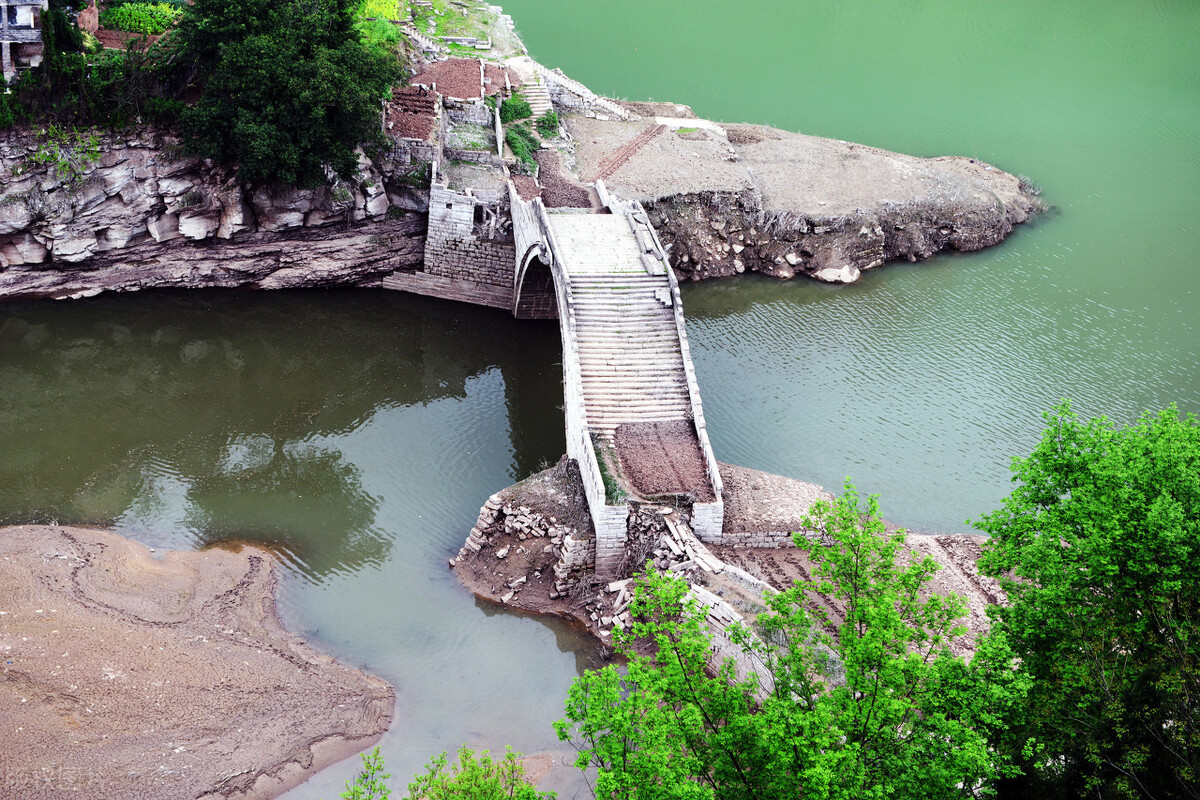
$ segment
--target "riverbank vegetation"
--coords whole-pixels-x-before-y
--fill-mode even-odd
[[[977,524],[992,539],[980,567],[1000,580],[1010,601],[993,609],[995,631],[1010,641],[1032,688],[1001,744],[1024,766],[1026,795],[1048,797],[1200,797],[1200,454],[1200,422],[1193,415],[1182,419],[1174,406],[1124,429],[1103,418],[1082,422],[1065,402],[1047,416],[1048,427],[1031,456],[1013,463],[1017,488],[1000,508]]]
[[[811,581],[765,598],[766,608],[747,628],[732,628],[731,641],[742,657],[716,664],[705,613],[681,578],[649,571],[636,581],[632,627],[613,636],[624,664],[587,673],[574,681],[556,731],[579,750],[577,767],[595,772],[594,794],[604,800],[861,800],[873,798],[1185,798],[1198,796],[1196,693],[1200,683],[1200,422],[1171,408],[1124,428],[1102,419],[1080,421],[1065,402],[1046,416],[1048,428],[1030,457],[1014,461],[1015,491],[976,527],[992,536],[980,568],[1000,581],[1009,600],[990,609],[991,630],[975,639],[970,659],[955,655],[950,646],[965,634],[963,600],[931,593],[929,583],[939,566],[906,547],[904,534],[887,532],[876,498],[861,499],[851,483],[835,502],[817,501],[804,525],[822,538],[794,537],[813,567]],[[492,798],[483,791],[445,796]],[[833,599],[829,608],[812,602],[821,596]]]
[[[177,30],[182,52],[195,64],[202,88],[199,100],[179,115],[187,149],[196,154],[238,163],[240,179],[253,182],[269,180],[291,185],[314,185],[324,180],[327,165],[343,178],[351,178],[357,166],[356,146],[363,143],[380,144],[379,105],[387,90],[402,77],[395,54],[367,46],[355,30],[354,4],[347,0],[277,4],[263,0],[194,0]]]
[[[0,106],[0,126],[6,127],[21,121],[84,128],[120,130],[137,123],[179,124],[188,153],[237,164],[241,180],[311,186],[325,179],[327,168],[346,178],[357,168],[356,147],[382,144],[379,121],[380,103],[402,76],[402,37],[391,20],[366,16],[384,9],[398,15],[399,4],[349,0],[216,2],[203,0],[181,5],[136,3],[113,4],[101,14],[101,24],[137,34],[123,48],[90,52],[79,29],[70,20],[76,9],[58,0],[47,13],[43,24],[44,60],[40,66],[24,74]]]

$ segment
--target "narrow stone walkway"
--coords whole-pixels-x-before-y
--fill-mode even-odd
[[[547,87],[544,83],[530,82],[522,85],[518,90],[528,102],[533,113],[532,117],[536,120],[553,109]]]
[[[625,215],[554,214],[550,217],[569,282],[574,305],[575,333],[582,377],[585,411],[589,430],[611,441],[620,424],[691,419],[692,414],[683,357],[668,282],[665,276],[648,274],[643,264],[641,247]]]

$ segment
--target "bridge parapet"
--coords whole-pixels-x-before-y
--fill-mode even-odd
[[[518,264],[514,296],[519,296],[526,267],[536,251],[552,271],[561,334],[567,455],[578,463],[596,534],[596,574],[601,577],[611,576],[620,565],[626,539],[629,510],[627,504],[608,505],[603,477],[587,421],[576,332],[575,312],[570,282],[565,272],[547,212],[541,200],[523,201],[510,182],[509,186],[514,232],[523,263]]]

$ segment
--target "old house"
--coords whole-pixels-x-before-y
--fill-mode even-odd
[[[36,66],[41,63],[43,51],[41,35],[41,16],[48,6],[48,0],[0,0],[0,64],[5,82],[11,82],[18,71]]]

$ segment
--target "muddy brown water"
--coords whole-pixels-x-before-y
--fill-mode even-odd
[[[882,493],[886,517],[921,530],[953,533],[1008,492],[1008,461],[1037,441],[1042,410],[1066,395],[1082,410],[1125,420],[1171,402],[1200,411],[1200,231],[1195,186],[1200,185],[1200,97],[1192,51],[1200,36],[1200,8],[1189,2],[998,2],[899,6],[876,2],[557,3],[506,2],[533,55],[606,93],[689,102],[705,117],[772,124],[922,155],[966,154],[1033,177],[1057,209],[988,252],[885,267],[849,289],[748,278],[684,288],[684,303],[712,441],[719,458],[837,488],[848,474],[866,491]],[[287,623],[320,647],[393,682],[398,690],[397,722],[382,747],[399,786],[435,752],[462,744],[535,751],[555,746],[550,728],[576,670],[595,662],[592,645],[565,628],[479,606],[445,570],[488,494],[556,460],[563,450],[558,334],[553,323],[518,323],[497,312],[370,292],[243,294],[213,291],[0,306],[0,522],[105,522],[152,547],[201,547],[228,538],[272,543],[288,565],[280,606]],[[348,761],[287,795],[296,799],[335,798],[355,765]]]

